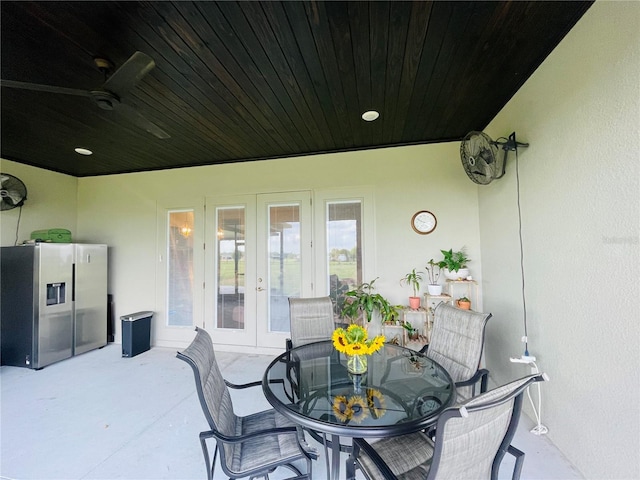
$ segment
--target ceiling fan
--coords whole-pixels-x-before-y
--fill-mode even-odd
[[[142,78],[156,66],[153,59],[144,53],[137,51],[119,68],[107,78],[101,87],[95,90],[85,90],[38,84],[9,80],[0,80],[0,86],[12,88],[88,97],[92,99],[99,108],[106,110],[112,110],[120,114],[132,123],[160,139],[170,138],[170,136],[159,127],[143,116],[131,106],[121,102],[122,98],[139,83]],[[106,77],[113,68],[113,64],[107,59],[102,57],[95,57],[94,62],[96,66]]]

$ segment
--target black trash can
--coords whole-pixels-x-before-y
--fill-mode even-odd
[[[151,319],[154,313],[150,311],[142,311],[120,317],[122,328],[122,357],[133,357],[150,349],[150,341]]]

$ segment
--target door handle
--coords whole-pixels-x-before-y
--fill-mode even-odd
[[[260,287],[257,287],[256,290],[260,292],[265,290],[263,289],[265,288]]]

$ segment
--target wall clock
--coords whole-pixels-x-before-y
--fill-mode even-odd
[[[411,225],[415,232],[419,234],[425,235],[430,233],[434,231],[437,224],[437,220],[434,214],[429,211],[423,210],[415,213],[411,220]]]

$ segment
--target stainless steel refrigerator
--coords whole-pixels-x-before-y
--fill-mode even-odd
[[[0,289],[1,293],[0,320],[1,364],[37,369],[81,353],[107,345],[107,245],[41,243],[11,247],[1,247],[0,252]]]

